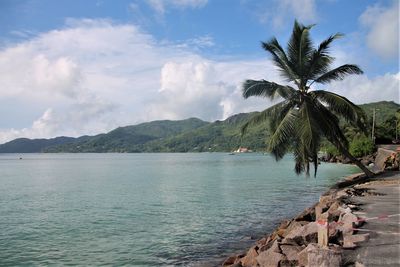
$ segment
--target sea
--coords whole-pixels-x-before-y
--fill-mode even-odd
[[[181,153],[117,154],[105,153],[101,154],[0,154],[0,266],[46,266],[50,265],[97,266],[217,266],[227,256],[245,250],[258,238],[272,230],[283,220],[294,216],[317,201],[320,195],[341,178],[358,171],[354,166],[325,163],[320,164],[316,178],[295,175],[293,157],[289,155],[277,163],[271,155],[254,153],[230,155],[226,153]]]

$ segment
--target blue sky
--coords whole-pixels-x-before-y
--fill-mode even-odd
[[[124,1],[96,0],[92,1],[64,0],[30,0],[1,0],[0,5],[0,81],[3,85],[0,91],[0,112],[13,115],[0,118],[0,142],[23,136],[32,137],[50,137],[58,135],[70,135],[93,134],[109,130],[117,126],[157,119],[181,119],[189,117],[199,117],[205,120],[223,119],[236,113],[263,109],[272,104],[264,99],[243,100],[240,96],[240,84],[247,78],[281,81],[268,56],[260,47],[260,42],[275,36],[284,45],[289,37],[293,23],[296,18],[304,24],[316,24],[311,33],[316,44],[335,32],[345,33],[345,37],[335,43],[332,48],[332,53],[337,59],[336,64],[357,63],[366,73],[362,76],[352,77],[324,88],[343,94],[356,103],[387,100],[399,102],[399,1],[333,0],[273,0],[269,1],[251,0],[128,0]]]

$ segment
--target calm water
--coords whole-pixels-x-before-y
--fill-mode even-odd
[[[271,157],[260,154],[230,155],[219,153],[198,154],[34,154],[26,155],[0,154],[0,265],[113,265],[156,266],[177,265],[190,266],[216,262],[226,255],[246,247],[254,242],[249,236],[258,237],[272,229],[282,219],[291,217],[316,201],[321,194],[340,177],[356,171],[354,167],[342,165],[324,164],[320,166],[317,179],[294,175],[292,159],[288,157],[277,164]]]

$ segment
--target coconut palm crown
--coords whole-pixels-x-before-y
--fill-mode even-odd
[[[293,31],[288,43],[286,51],[282,48],[277,39],[273,38],[267,42],[262,42],[262,47],[272,55],[272,59],[283,78],[287,81],[289,85],[283,85],[264,80],[246,80],[243,84],[242,93],[244,98],[256,96],[272,99],[279,96],[283,100],[253,117],[242,127],[242,134],[251,125],[269,121],[272,134],[269,139],[268,148],[278,161],[289,151],[293,152],[295,160],[295,170],[297,174],[305,172],[309,176],[311,163],[314,167],[314,177],[317,173],[318,161],[318,154],[324,137],[332,143],[340,152],[351,160],[365,172],[368,177],[374,174],[370,171],[349,153],[348,149],[349,143],[339,126],[339,117],[343,117],[348,122],[365,131],[366,116],[361,109],[346,98],[337,94],[323,90],[313,90],[311,86],[315,83],[326,84],[335,80],[341,80],[349,74],[363,74],[362,70],[357,65],[347,64],[334,68],[330,68],[334,58],[329,55],[329,47],[335,39],[342,37],[340,33],[335,34],[320,43],[318,47],[314,47],[309,33],[313,25],[305,26],[295,21]]]

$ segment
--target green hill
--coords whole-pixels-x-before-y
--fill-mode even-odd
[[[0,153],[31,153],[42,152],[43,149],[50,146],[54,146],[61,145],[69,143],[73,143],[75,141],[79,138],[65,137],[57,137],[50,139],[37,139],[19,138],[11,141],[4,144],[0,145]],[[84,137],[81,137],[80,140],[84,139]]]
[[[381,102],[377,102],[365,104],[360,105],[360,106],[370,118],[372,118],[374,109],[375,109],[376,119],[376,123],[379,124],[391,119],[400,108],[400,105],[392,101],[379,101]]]
[[[43,152],[124,152],[143,152],[143,144],[144,144],[154,140],[162,140],[165,138],[189,131],[209,124],[209,123],[196,118],[185,119],[187,120],[173,121],[167,120],[144,123],[132,126],[120,127],[113,130],[106,134],[101,134],[80,142],[75,142],[71,144],[66,144],[47,147]]]
[[[195,118],[177,121],[164,120],[117,128],[107,133],[94,136],[85,136],[77,138],[65,137],[59,137],[51,139],[30,139],[22,138],[11,141],[0,146],[0,153],[60,152],[159,152],[189,152],[222,151],[231,151],[241,146],[247,147],[255,151],[265,151],[269,133],[267,124],[249,128],[245,136],[241,139],[240,130],[242,125],[257,112],[234,115],[225,120],[211,123]],[[395,127],[394,118],[396,111],[400,109],[400,105],[394,102],[384,101],[360,105],[371,119],[374,107],[376,112],[376,136],[380,138],[393,139],[395,135]],[[345,131],[350,140],[355,136],[355,129],[344,125]]]
[[[167,138],[163,140],[157,140],[147,143],[142,146],[144,152],[202,152],[227,151],[231,151],[238,148],[240,146],[245,146],[253,149],[254,150],[264,150],[268,132],[266,125],[252,128],[241,140],[240,128],[254,113],[244,113],[235,115],[223,121],[217,121],[191,131]]]

